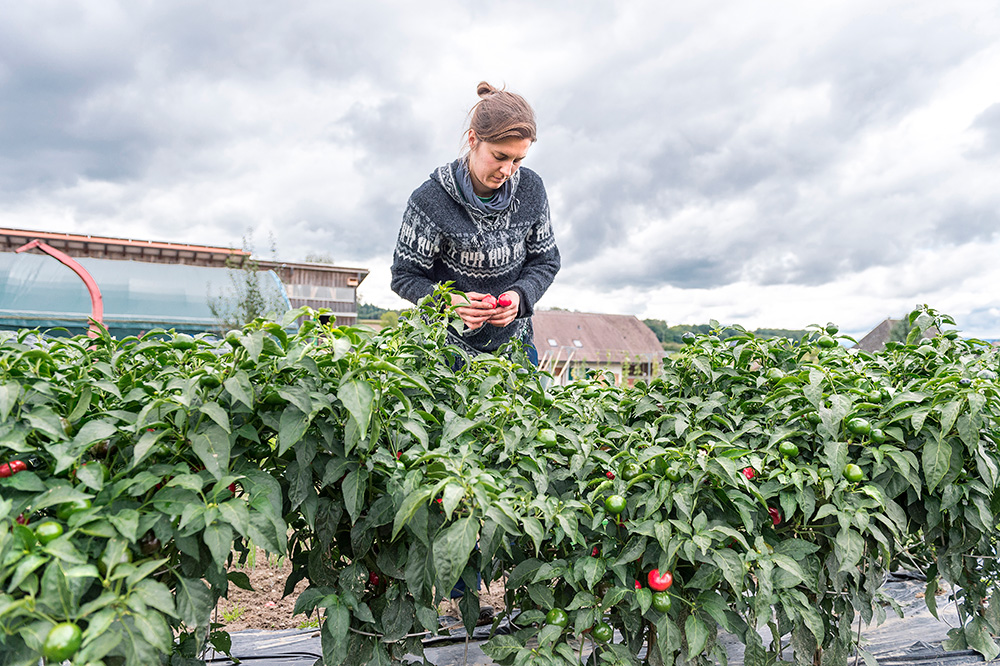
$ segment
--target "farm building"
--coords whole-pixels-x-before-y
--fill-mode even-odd
[[[213,329],[217,323],[209,309],[209,300],[233,292],[233,270],[251,258],[249,251],[233,248],[15,229],[0,227],[0,328],[68,326],[72,331],[85,325],[92,306],[84,282],[56,259],[39,254],[39,243],[66,256],[92,273],[108,304],[109,325],[117,317],[129,331],[158,327],[172,327],[189,332]],[[301,307],[326,308],[334,313],[339,324],[354,324],[357,320],[357,287],[369,273],[366,269],[350,268],[321,263],[257,261],[262,288],[286,309]],[[34,240],[36,247],[28,252],[16,253]]]
[[[874,352],[884,350],[887,341],[891,340],[894,330],[899,335],[901,330],[905,338],[905,322],[901,319],[886,318],[873,329],[859,340],[854,348],[869,352]],[[938,330],[933,327],[925,331],[923,338],[931,338],[938,334]]]
[[[665,353],[661,344],[651,329],[635,316],[573,312],[558,310],[536,310],[532,317],[535,343],[539,356],[539,367],[551,373],[557,383],[566,383],[580,377],[588,369],[609,371],[614,374],[616,381],[631,384],[638,379],[648,380],[657,373]]]

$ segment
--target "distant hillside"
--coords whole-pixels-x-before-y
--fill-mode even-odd
[[[683,335],[688,332],[692,332],[696,334],[709,334],[712,330],[712,326],[708,324],[668,326],[664,320],[654,319],[644,319],[643,321],[656,335],[666,350],[679,349],[683,344]],[[808,331],[804,330],[795,330],[760,328],[753,331],[754,336],[763,338],[786,337],[796,341],[800,340]],[[732,329],[726,329],[720,336],[724,337],[737,333]]]
[[[644,319],[643,322],[655,333],[665,350],[672,350],[679,349],[683,344],[682,336],[689,331],[698,334],[709,334],[712,330],[712,326],[708,324],[689,325],[685,324],[670,326],[663,320],[657,319]],[[796,341],[800,340],[808,331],[802,330],[774,329],[760,328],[753,331],[755,336],[764,338],[781,337],[786,337]],[[358,307],[358,319],[371,322],[380,320],[388,312],[398,313],[398,311],[392,311],[367,303],[360,303]],[[728,329],[721,336],[736,334],[736,330]],[[557,311],[562,308],[550,308]]]
[[[377,306],[365,303],[359,304],[357,309],[358,313],[358,319],[376,320],[382,318],[380,317],[385,313],[389,311]]]

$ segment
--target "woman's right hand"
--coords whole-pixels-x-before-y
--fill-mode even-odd
[[[465,294],[457,293],[451,294],[451,300],[456,312],[470,330],[478,329],[492,317],[495,311],[495,307],[485,303],[481,300],[490,295],[476,292],[466,292]]]

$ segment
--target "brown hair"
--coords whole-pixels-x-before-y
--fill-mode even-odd
[[[513,137],[537,141],[534,111],[521,95],[496,88],[483,80],[477,87],[477,94],[481,99],[471,108],[469,129],[475,133],[477,141],[496,142]]]

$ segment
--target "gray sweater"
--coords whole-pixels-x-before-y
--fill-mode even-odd
[[[497,213],[485,213],[466,202],[456,181],[457,160],[435,170],[427,181],[413,192],[406,207],[394,255],[391,286],[394,292],[413,303],[433,292],[438,284],[451,280],[459,291],[487,293],[496,296],[508,290],[517,290],[521,297],[521,308],[516,320],[503,329],[487,323],[477,330],[449,331],[449,340],[471,353],[492,352],[513,338],[532,344],[531,316],[535,304],[551,284],[560,267],[560,257],[551,226],[547,196],[541,178],[526,167],[519,168],[510,180],[513,196],[507,208]]]

